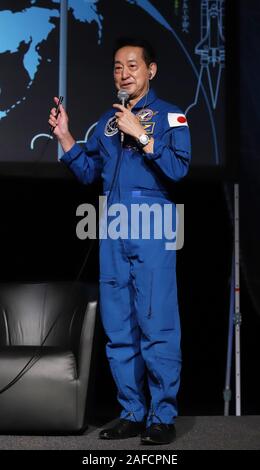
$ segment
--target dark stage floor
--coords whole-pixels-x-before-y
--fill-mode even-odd
[[[177,432],[177,438],[175,442],[169,445],[161,446],[144,446],[139,444],[139,437],[118,441],[106,441],[98,439],[98,434],[101,427],[91,425],[84,434],[75,436],[32,436],[0,435],[0,449],[5,450],[111,450],[143,450],[148,449],[152,452],[154,449],[167,450],[260,450],[260,416],[249,415],[240,417],[231,416],[227,417],[219,416],[205,416],[179,417],[176,424]]]

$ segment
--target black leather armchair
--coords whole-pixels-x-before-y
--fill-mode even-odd
[[[31,283],[29,284],[0,284],[0,391],[15,378],[28,362],[33,357],[25,372],[18,381],[0,395],[0,433],[22,433],[68,433],[81,431],[86,427],[85,420],[86,403],[97,303],[97,287],[86,283]],[[47,335],[46,342],[42,343]]]

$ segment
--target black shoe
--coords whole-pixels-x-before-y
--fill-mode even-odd
[[[145,429],[145,424],[144,422],[140,422],[132,421],[124,419],[120,419],[116,424],[114,427],[102,430],[99,434],[99,438],[104,439],[124,439],[137,436],[138,435]]]
[[[145,432],[142,434],[141,439],[141,443],[144,444],[168,444],[172,442],[176,437],[176,434],[175,425],[173,424],[156,423],[147,428]]]

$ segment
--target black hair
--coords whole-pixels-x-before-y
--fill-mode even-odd
[[[156,55],[155,51],[153,47],[146,39],[129,37],[119,37],[115,42],[114,48],[113,51],[113,61],[116,53],[120,48],[128,46],[139,47],[143,49],[143,57],[147,67],[153,62],[156,62]]]

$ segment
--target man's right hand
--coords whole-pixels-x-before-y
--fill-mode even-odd
[[[57,110],[54,106],[51,110],[48,122],[54,128],[53,133],[59,141],[64,151],[65,152],[69,151],[75,143],[75,139],[72,136],[69,131],[68,124],[69,118],[64,108],[61,103],[59,106],[59,112],[57,116]],[[59,99],[56,97],[54,97],[54,101],[57,106]]]

